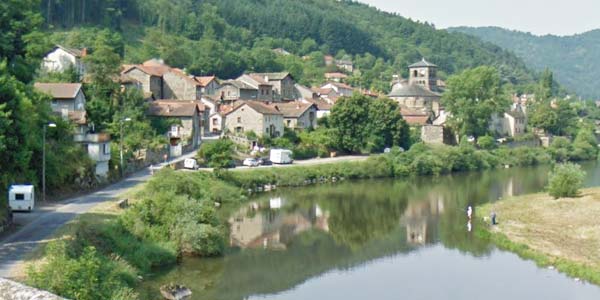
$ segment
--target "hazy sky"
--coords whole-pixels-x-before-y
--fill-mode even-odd
[[[409,17],[415,20],[426,21],[435,24],[437,28],[445,28],[455,26],[497,26],[529,32],[540,35],[544,34],[569,35],[600,28],[600,0],[569,0],[565,1],[551,0],[411,0],[359,0],[388,12],[396,12],[405,17]]]

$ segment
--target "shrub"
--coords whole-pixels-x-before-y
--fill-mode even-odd
[[[219,169],[222,168],[226,168],[230,167],[232,163],[232,159],[234,151],[234,145],[232,141],[225,139],[221,139],[211,143],[203,143],[198,152],[198,157],[206,163],[210,167]]]
[[[591,130],[584,128],[579,131],[573,143],[573,150],[571,156],[571,160],[588,160],[595,159],[598,154],[598,147],[596,138]]]
[[[552,142],[549,148],[549,151],[552,156],[554,160],[561,162],[568,161],[573,150],[573,147],[571,143],[568,138],[562,137],[556,137]]]
[[[66,241],[51,242],[46,249],[47,263],[38,268],[29,268],[28,273],[29,284],[34,286],[68,298],[83,300],[108,299],[125,299],[137,299],[137,295],[119,278],[118,270],[114,262],[99,254],[94,247],[87,247],[80,253],[71,253]]]
[[[556,165],[549,175],[549,183],[548,188],[549,194],[555,198],[566,197],[577,197],[579,190],[582,186],[585,177],[585,173],[578,165],[570,163]]]
[[[491,150],[495,148],[496,148],[496,143],[494,138],[486,135],[481,137],[477,140],[477,144],[479,148],[486,150]]]

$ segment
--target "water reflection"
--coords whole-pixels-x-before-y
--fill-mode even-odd
[[[230,245],[233,247],[246,248],[259,248],[281,250],[285,250],[287,246],[293,239],[293,237],[308,230],[315,229],[325,232],[329,232],[329,227],[328,223],[329,215],[328,211],[323,212],[321,208],[316,204],[312,205],[308,208],[284,212],[280,210],[285,202],[281,197],[275,197],[261,204],[254,202],[244,206],[229,219],[229,223],[231,228],[230,239]]]
[[[510,272],[526,272],[530,278],[484,274],[454,273],[453,269],[460,268],[455,259],[437,267],[442,274],[434,278],[453,277],[458,282],[471,282],[485,286],[494,286],[493,280],[501,278],[506,286],[517,285],[524,280],[534,280],[543,285],[546,279],[529,263],[512,256],[501,255],[488,242],[477,235],[477,222],[469,222],[466,212],[468,207],[514,195],[541,191],[546,183],[547,167],[530,169],[514,169],[483,173],[405,180],[388,180],[348,182],[297,189],[287,189],[261,195],[252,202],[233,209],[229,219],[231,248],[225,257],[213,259],[186,259],[179,267],[165,271],[146,283],[140,290],[144,299],[154,299],[156,287],[168,282],[178,282],[190,287],[194,293],[193,299],[215,299],[240,300],[262,295],[267,298],[287,299],[294,298],[295,287],[303,286],[310,280],[313,292],[320,291],[331,296],[326,299],[349,299],[342,296],[361,290],[360,284],[327,285],[327,279],[332,272],[379,281],[383,275],[376,268],[387,265],[398,272],[394,276],[407,276],[401,261],[409,258],[413,267],[410,278],[428,278],[428,268],[418,269],[418,264],[431,267],[431,258],[440,264],[439,257],[445,255],[459,256],[463,264],[506,266],[509,259],[511,267]],[[555,288],[557,295],[569,294],[572,287],[569,279],[561,277],[553,279],[562,283],[549,285],[550,295]],[[599,185],[600,174],[595,165],[588,165],[588,185]],[[377,289],[378,298],[393,299],[400,297],[395,289]],[[422,283],[410,283],[426,290],[432,285],[447,286],[433,279]],[[297,294],[296,298],[307,298],[306,294]],[[592,289],[593,294],[600,296],[600,291]],[[486,290],[475,290],[479,294],[485,294]],[[459,296],[452,299],[473,299]],[[381,261],[387,257],[393,259]]]

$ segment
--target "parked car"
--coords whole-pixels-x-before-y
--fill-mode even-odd
[[[255,167],[260,166],[260,161],[254,158],[247,158],[243,161],[243,165],[246,166],[251,167]]]
[[[271,162],[269,158],[259,158],[258,160],[260,165],[265,166],[269,166],[273,164],[272,161]]]

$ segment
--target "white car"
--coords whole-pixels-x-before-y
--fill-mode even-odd
[[[253,158],[247,158],[243,161],[243,165],[245,166],[252,167],[256,167],[260,165],[260,163],[257,159]]]

